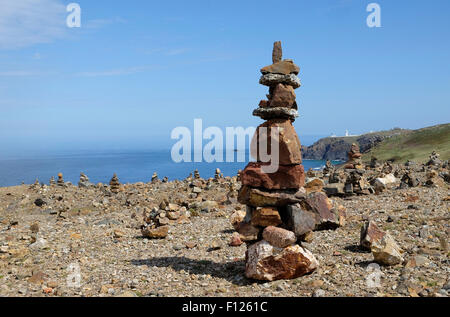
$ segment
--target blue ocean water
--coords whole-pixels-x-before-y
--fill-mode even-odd
[[[121,183],[150,182],[153,173],[157,172],[161,179],[167,176],[169,180],[184,179],[197,168],[203,178],[213,177],[216,168],[220,169],[225,176],[235,176],[240,169],[244,169],[249,159],[248,151],[245,156],[246,161],[229,163],[225,162],[177,163],[172,161],[170,150],[152,151],[127,151],[83,152],[59,155],[44,155],[32,157],[0,158],[0,187],[20,185],[21,183],[32,184],[37,178],[42,183],[48,183],[53,175],[56,179],[59,172],[63,173],[65,181],[71,181],[74,185],[78,183],[80,172],[84,172],[93,183],[108,183],[115,172]],[[310,168],[319,168],[325,165],[325,161],[317,160],[305,160],[303,164],[306,171]]]

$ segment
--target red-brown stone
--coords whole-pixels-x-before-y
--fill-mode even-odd
[[[305,173],[302,165],[280,165],[277,172],[269,174],[263,172],[261,167],[268,164],[250,162],[241,175],[241,180],[243,185],[247,185],[253,187],[269,189],[297,189],[303,186],[305,182]]]
[[[284,85],[280,83],[275,88],[271,97],[270,103],[270,107],[281,107],[292,108],[297,105],[296,104],[296,95],[293,87],[289,85]]]
[[[259,126],[252,140],[251,147],[251,153],[252,157],[256,158],[258,162],[263,162],[262,158],[260,155],[260,149],[264,150],[267,144],[267,155],[271,157],[272,151],[272,147],[278,145],[279,155],[279,164],[284,165],[293,165],[302,163],[301,144],[297,134],[290,120],[282,119],[272,119]],[[272,129],[275,129],[278,128],[278,137],[272,140]]]

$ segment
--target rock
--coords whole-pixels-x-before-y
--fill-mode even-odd
[[[38,233],[40,228],[39,229],[39,224],[37,223],[35,223],[30,226],[30,231],[35,234]]]
[[[113,234],[114,238],[118,239],[122,238],[125,234],[122,231],[118,230],[114,230]]]
[[[46,248],[48,244],[46,240],[42,238],[38,237],[37,237],[36,241],[29,246],[30,249],[39,250],[45,249]]]
[[[241,181],[243,185],[247,185],[253,187],[261,187],[267,189],[298,189],[304,185],[305,175],[303,165],[280,165],[277,172],[268,174],[262,171],[262,167],[269,164],[250,162],[241,174]]]
[[[287,206],[286,213],[286,218],[285,222],[288,229],[294,232],[299,239],[303,239],[307,233],[318,230],[335,229],[343,225],[345,221],[345,211],[334,209],[330,201],[323,192],[315,192],[308,195],[307,198],[299,203]]]
[[[272,245],[272,246],[280,248],[284,248],[295,243],[297,240],[296,236],[295,236],[294,232],[273,226],[268,226],[263,232],[263,239]]]
[[[292,60],[286,59],[265,67],[261,69],[261,73],[264,75],[269,74],[275,74],[288,75],[292,74],[296,75],[300,72],[300,68],[296,65],[294,63]]]
[[[328,196],[333,196],[344,195],[345,193],[345,184],[341,183],[331,183],[333,184],[329,184],[323,187],[323,189]]]
[[[274,45],[272,55],[272,60],[274,64],[281,61],[282,59],[282,50],[281,41],[278,41],[274,43]]]
[[[215,201],[206,201],[202,203],[201,204],[201,208],[202,212],[206,212],[207,213],[217,211],[218,207],[219,209],[219,204]]]
[[[275,86],[280,83],[292,86],[295,89],[299,88],[301,85],[300,79],[294,74],[283,74],[267,73],[262,76],[260,80],[260,84],[267,86]]]
[[[34,204],[39,207],[42,207],[47,204],[47,202],[40,198],[39,198],[35,200]]]
[[[265,208],[258,208],[253,212],[251,220],[251,224],[255,226],[267,227],[270,226],[277,226],[281,224],[282,223],[280,215],[277,209],[275,208],[267,207],[263,207]]]
[[[304,187],[305,187],[306,191],[308,194],[312,192],[321,192],[324,186],[324,182],[320,179],[318,178],[314,178],[314,179],[308,182],[307,183]]]
[[[169,228],[169,226],[165,225],[153,229],[149,228],[144,228],[142,231],[142,235],[147,238],[155,239],[161,239],[167,237]]]
[[[318,262],[309,250],[304,249],[297,245],[289,246],[283,249],[273,248],[267,241],[263,240],[250,246],[246,253],[246,276],[253,279],[271,281],[283,279],[294,279],[314,271],[318,266]]]
[[[158,182],[159,178],[157,172],[154,172],[151,179],[151,183],[155,184],[156,183]]]
[[[364,248],[371,251],[371,247],[374,242],[378,242],[384,237],[385,233],[377,227],[375,223],[372,221],[368,221],[362,226],[361,230],[360,239],[360,245]]]
[[[233,247],[237,247],[243,244],[243,241],[242,241],[239,233],[235,232],[232,236],[229,245]]]
[[[241,222],[238,227],[238,231],[240,235],[240,238],[242,241],[249,242],[258,240],[261,229],[257,228],[249,223]]]
[[[262,107],[255,109],[253,112],[253,116],[259,117],[263,119],[263,120],[280,119],[288,119],[292,121],[296,121],[294,120],[299,117],[298,111],[296,109],[292,108],[279,107],[267,108],[263,108]]]
[[[274,190],[270,191],[262,189],[252,188],[248,186],[242,186],[239,192],[238,201],[243,204],[255,207],[280,207],[301,202],[305,195],[305,191],[301,187],[298,191],[292,190]]]
[[[410,258],[406,264],[405,267],[408,268],[420,267],[425,265],[429,263],[429,261],[426,257],[418,255]]]
[[[258,162],[263,162],[262,157],[260,157],[260,148],[267,149],[267,153],[269,156],[272,152],[272,147],[277,146],[279,153],[279,164],[282,165],[302,164],[301,144],[297,134],[290,120],[278,119],[273,119],[264,123],[258,127],[251,143],[251,153],[252,157],[256,158]],[[278,137],[272,140],[272,129],[278,129]]]
[[[230,221],[234,229],[237,231],[241,222],[243,222],[245,217],[246,217],[246,212],[242,210],[237,210],[231,215],[230,220]]]
[[[293,87],[288,85],[278,84],[275,88],[272,95],[270,100],[269,107],[276,108],[278,107],[293,108],[297,110],[296,97],[296,95]]]
[[[371,251],[373,255],[376,262],[382,265],[390,266],[399,264],[403,262],[404,260],[402,256],[402,251],[390,234],[386,233],[381,240],[377,241],[377,240],[372,241]]]

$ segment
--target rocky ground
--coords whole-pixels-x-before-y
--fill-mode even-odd
[[[448,183],[442,186],[428,187],[422,186],[400,189],[392,188],[377,194],[331,198],[348,209],[346,225],[333,231],[314,231],[313,239],[301,244],[315,255],[321,266],[313,273],[294,280],[270,282],[261,282],[247,279],[244,274],[246,245],[235,247],[229,246],[234,230],[229,219],[235,210],[245,208],[235,199],[239,185],[235,177],[216,180],[193,180],[131,184],[121,186],[118,194],[113,194],[107,185],[80,187],[68,184],[61,186],[25,185],[0,189],[0,296],[250,296],[448,296],[450,292],[450,265],[448,243],[450,216]],[[389,232],[404,252],[405,261],[395,266],[373,266],[373,254],[359,247],[361,227],[369,217],[381,229]],[[169,232],[165,239],[148,239],[143,237],[141,231],[144,215],[162,208],[179,212],[168,222]]]

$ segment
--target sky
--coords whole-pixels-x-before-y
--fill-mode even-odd
[[[267,87],[259,85],[260,68],[272,63],[271,56],[274,41],[282,40],[284,57],[292,59],[300,66],[301,89],[296,90],[300,117],[294,124],[301,140],[308,142],[316,137],[334,134],[343,135],[347,129],[354,134],[397,127],[413,129],[450,122],[450,4],[449,0],[417,1],[413,0],[377,1],[381,9],[381,27],[368,28],[366,6],[373,1],[356,0],[288,1],[278,2],[262,0],[228,1],[78,0],[0,0],[0,155],[7,153],[24,153],[31,150],[42,151],[139,148],[148,149],[170,146],[176,142],[170,138],[171,130],[180,126],[192,127],[195,118],[203,119],[203,127],[255,127],[263,122],[260,118],[252,117],[252,112],[267,93]],[[68,28],[66,6],[71,2],[79,3],[81,10],[81,28]]]

